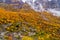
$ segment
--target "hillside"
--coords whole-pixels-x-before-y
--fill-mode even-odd
[[[60,19],[58,17],[54,16],[48,12],[35,12],[34,10],[31,9],[30,10],[25,10],[24,8],[19,10],[19,12],[14,12],[14,11],[8,11],[3,8],[0,8],[0,33],[3,33],[4,32],[3,38],[7,39],[7,38],[9,38],[10,36],[9,35],[11,35],[11,34],[14,35],[14,33],[17,33],[17,35],[18,37],[16,39],[14,39],[14,36],[11,37],[10,40],[12,40],[11,38],[13,38],[13,40],[16,40],[21,38],[22,40],[27,40],[28,39],[28,40],[60,40]],[[7,38],[5,36],[7,36]],[[21,36],[23,36],[21,37]],[[3,29],[3,30],[2,29]],[[20,38],[19,37],[20,37]],[[9,40],[9,39],[8,39]]]

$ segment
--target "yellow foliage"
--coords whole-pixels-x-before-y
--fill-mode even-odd
[[[32,40],[34,39],[28,36],[25,36],[21,39],[24,40]]]
[[[44,40],[44,38],[38,37],[38,40]]]

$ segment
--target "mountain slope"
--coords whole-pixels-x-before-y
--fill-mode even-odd
[[[9,32],[17,32],[21,34],[23,36],[27,36],[31,37],[35,40],[36,36],[37,38],[37,39],[41,40],[42,37],[44,40],[48,39],[51,40],[56,39],[54,40],[59,40],[60,38],[60,23],[59,19],[55,16],[54,16],[48,12],[35,12],[35,11],[31,9],[29,10],[22,9],[18,12],[8,11],[4,10],[6,9],[0,8],[0,26],[1,30],[0,31],[5,32],[9,31],[7,32],[11,33]],[[5,30],[2,30],[3,29]]]

